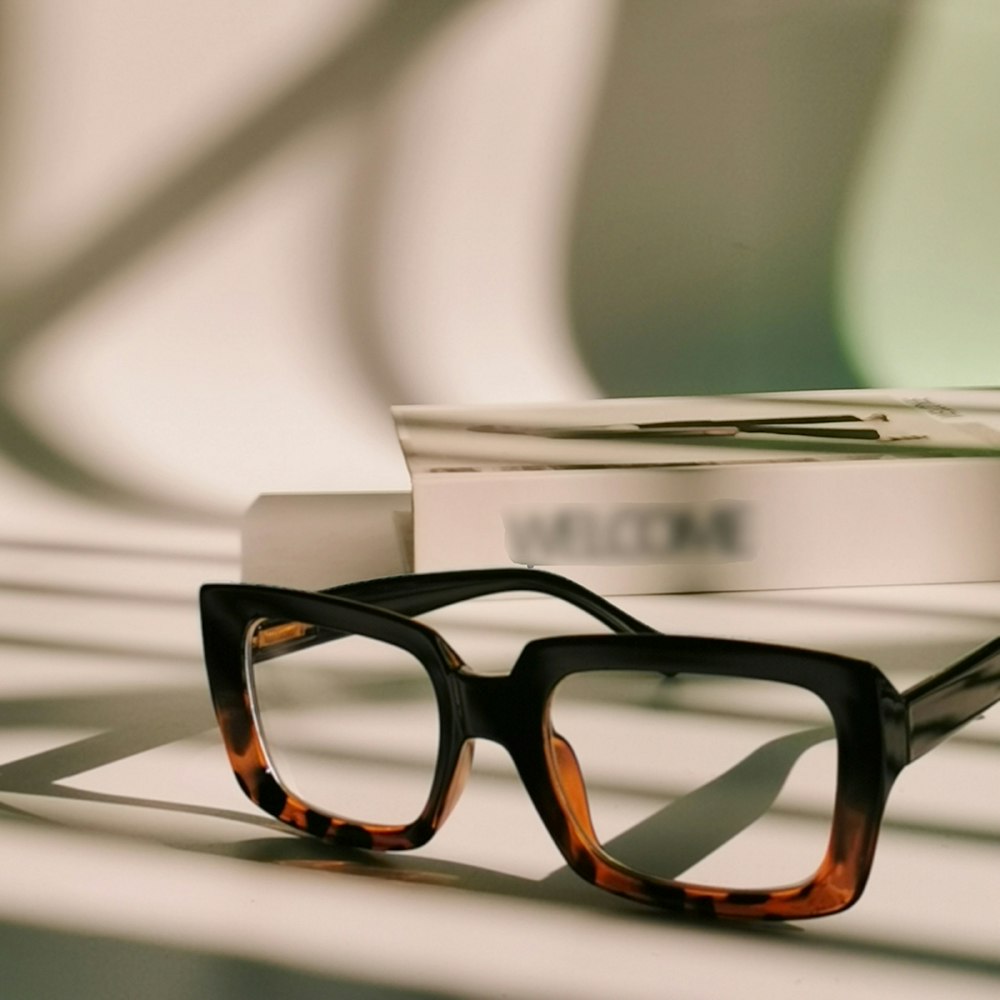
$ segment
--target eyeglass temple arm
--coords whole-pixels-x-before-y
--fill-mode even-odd
[[[542,593],[562,600],[586,612],[613,631],[620,633],[653,633],[657,631],[580,585],[559,576],[542,571],[516,568],[470,570],[390,577],[345,585],[321,591],[322,593],[370,604],[408,615],[417,615],[460,602],[492,594],[523,591]]]
[[[909,761],[915,760],[940,743],[959,728],[974,719],[1000,699],[1000,636],[968,655],[946,670],[908,689],[903,696],[907,705],[910,749]]]

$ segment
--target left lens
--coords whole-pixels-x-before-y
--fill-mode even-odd
[[[257,717],[269,762],[285,789],[316,810],[363,824],[403,826],[417,820],[429,798],[437,762],[440,723],[434,688],[424,665],[405,649],[365,636],[347,634],[302,622],[266,620],[252,627],[247,642],[249,677]]]

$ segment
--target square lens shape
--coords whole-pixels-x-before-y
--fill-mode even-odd
[[[791,683],[693,673],[610,670],[572,674],[557,684],[550,701],[551,728],[574,749],[585,787],[589,817],[581,818],[606,856],[640,875],[694,886],[732,890],[772,890],[809,881],[825,857],[830,839],[837,788],[837,751],[834,722],[826,705],[815,693]]]
[[[366,636],[349,634],[301,622],[266,620],[253,624],[247,638],[248,685],[268,761],[284,788],[315,811],[365,825],[405,826],[418,819],[430,796],[440,745],[440,723],[436,694],[426,667],[407,650]]]

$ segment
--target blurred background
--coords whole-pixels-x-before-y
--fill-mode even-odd
[[[435,849],[446,890],[362,877],[327,878],[306,869],[329,856],[277,831],[244,800],[226,767],[205,687],[195,594],[202,581],[239,578],[239,515],[259,492],[405,489],[408,481],[388,410],[391,403],[493,402],[842,387],[1000,384],[1000,2],[992,0],[97,0],[0,0],[0,856],[7,861],[0,908],[5,997],[267,997],[390,996],[662,996],[664,968],[688,995],[727,996],[739,969],[741,996],[837,996],[997,996],[996,920],[982,917],[998,894],[968,892],[998,870],[996,801],[972,794],[996,773],[996,734],[958,747],[901,805],[868,899],[845,923],[786,938],[664,927],[600,903],[553,902],[541,876],[561,863],[504,763],[473,787]],[[908,684],[996,632],[995,591],[906,588],[863,604],[853,592],[677,599],[685,628],[835,649],[897,668]],[[483,633],[462,640],[524,639],[519,627]]]
[[[0,10],[0,454],[7,536],[46,530],[128,533],[131,523],[226,524],[260,491],[401,488],[407,481],[387,411],[390,403],[504,401],[886,385],[997,384],[1000,367],[1000,181],[1000,6],[993,0],[339,0],[249,4],[244,0],[1,0]]]

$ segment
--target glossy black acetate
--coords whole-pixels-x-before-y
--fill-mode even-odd
[[[782,919],[818,916],[844,909],[858,898],[868,877],[885,802],[897,774],[908,764],[1000,698],[1000,638],[901,695],[874,665],[834,654],[761,643],[662,634],[582,587],[552,574],[518,568],[404,576],[361,582],[317,593],[241,584],[209,584],[201,592],[204,644],[212,697],[230,760],[242,789],[263,809],[298,829],[343,845],[384,850],[408,849],[428,841],[453,807],[467,773],[472,739],[492,739],[508,749],[539,814],[572,869],[594,884],[640,902],[722,916]],[[591,671],[642,670],[664,672],[664,663],[692,675],[751,678],[793,685],[810,691],[825,704],[836,730],[838,774],[832,831],[826,856],[815,875],[801,884],[761,892],[693,885],[641,875],[607,856],[592,833],[583,783],[572,747],[551,727],[548,702],[562,679]],[[263,628],[258,660],[342,635],[367,636],[398,647],[421,664],[431,681],[440,714],[440,745],[429,797],[420,815],[404,825],[369,825],[319,811],[283,786],[270,762],[247,665],[252,628]],[[410,617],[481,595],[530,590],[559,598],[583,610],[609,629],[610,634],[554,637],[529,641],[507,675],[483,677],[470,672],[443,636]]]

